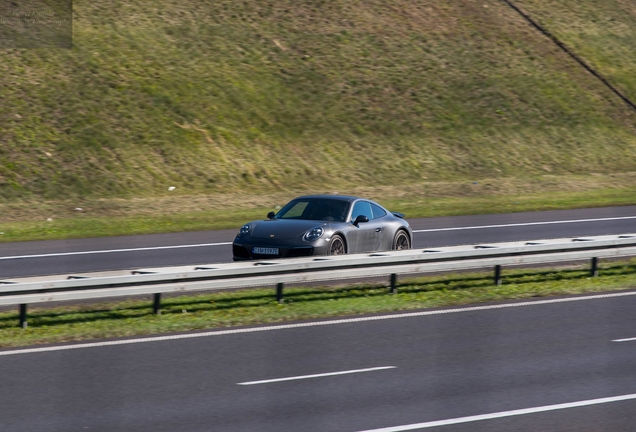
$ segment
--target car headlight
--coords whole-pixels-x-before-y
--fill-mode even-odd
[[[249,233],[249,232],[251,228],[249,224],[246,224],[241,227],[237,235],[237,237],[242,237]]]
[[[306,232],[303,237],[303,240],[311,242],[316,240],[320,238],[324,233],[324,229],[321,227],[315,227]]]

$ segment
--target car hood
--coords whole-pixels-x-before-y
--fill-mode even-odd
[[[323,226],[327,224],[323,221],[307,220],[295,220],[289,219],[285,220],[279,219],[274,219],[270,220],[263,220],[256,223],[251,235],[252,238],[263,239],[292,239],[302,235],[310,229],[319,226]]]

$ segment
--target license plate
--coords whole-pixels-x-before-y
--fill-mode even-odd
[[[279,253],[279,248],[273,248],[257,247],[253,247],[252,252],[253,254],[272,255],[278,255]]]

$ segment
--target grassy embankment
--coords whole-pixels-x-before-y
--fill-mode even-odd
[[[363,285],[332,288],[286,288],[284,305],[276,303],[273,288],[199,295],[183,296],[164,299],[162,316],[152,315],[151,299],[89,305],[61,306],[51,309],[31,309],[28,329],[17,328],[18,314],[14,312],[0,312],[0,347],[4,347],[152,334],[300,320],[369,313],[378,313],[539,297],[613,291],[633,287],[636,283],[636,259],[628,262],[603,264],[599,277],[590,278],[589,269],[525,270],[505,271],[503,285],[494,287],[491,272],[430,277],[400,281],[397,295],[387,294],[387,288],[379,285]]]
[[[0,241],[235,227],[302,192],[363,193],[413,217],[635,203],[636,116],[610,91],[500,1],[322,1],[199,1],[113,2],[79,0],[74,3],[74,49],[4,50],[0,58]],[[636,99],[636,58],[630,53],[636,39],[636,10],[629,0],[550,1],[518,0],[521,5],[627,95]]]

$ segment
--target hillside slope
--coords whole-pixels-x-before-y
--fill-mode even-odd
[[[74,49],[4,50],[0,55],[0,197],[7,199],[107,196],[155,196],[167,193],[167,186],[177,186],[180,193],[210,193],[308,188],[331,190],[359,185],[396,185],[422,181],[635,171],[636,154],[636,114],[587,72],[500,0],[321,0],[185,0],[74,1]],[[524,0],[519,2],[632,97],[636,97],[635,56],[627,54],[636,41],[636,10],[629,0],[548,1]]]
[[[549,31],[555,35],[590,66],[598,71],[632,101],[636,103],[636,80],[633,72],[636,68],[636,57],[634,53],[636,46],[636,3],[630,0],[608,0],[601,2],[591,1],[564,0],[547,2],[543,0],[519,0],[515,2]]]

